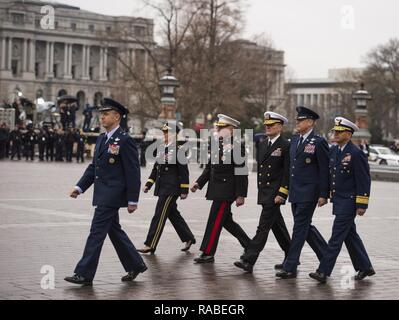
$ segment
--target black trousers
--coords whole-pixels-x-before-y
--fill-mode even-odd
[[[42,143],[38,144],[39,152],[39,158],[42,162],[44,160],[45,146],[45,144],[40,144]]]
[[[6,157],[6,141],[4,140],[0,140],[0,159],[2,159]]]
[[[27,144],[29,145],[25,145],[24,151],[26,160],[30,160],[29,159],[33,161],[34,160],[34,156],[35,148],[34,144]]]
[[[190,229],[178,210],[176,200],[177,202],[178,195],[173,195],[169,196],[160,196],[157,203],[154,216],[153,216],[146,240],[144,243],[147,246],[156,249],[163,231],[167,218],[170,220],[177,233],[179,237],[182,242],[186,242],[192,240],[194,240],[194,236]]]
[[[72,162],[73,152],[73,144],[68,144],[70,143],[66,144],[66,161],[68,162]]]
[[[246,253],[242,257],[242,259],[249,263],[253,265],[255,264],[261,252],[264,248],[266,244],[269,232],[272,231],[279,245],[284,252],[287,257],[291,243],[291,239],[282,215],[280,209],[280,205],[272,205],[262,205],[262,210],[260,218],[259,223],[255,237],[251,240],[247,248]]]
[[[54,145],[52,144],[46,144],[46,160],[49,161],[49,160],[53,161],[54,159]]]
[[[15,156],[16,154],[17,156],[19,161],[21,158],[21,145],[18,143],[13,142],[11,150],[11,159],[12,161]]]
[[[77,162],[81,161],[83,164],[84,160],[84,146],[79,146],[78,144],[76,156],[77,160]]]
[[[127,235],[122,229],[119,223],[119,219],[118,208],[96,207],[90,230],[90,234],[87,240],[83,255],[83,256],[77,265],[74,272],[79,275],[91,280],[94,278],[97,269],[102,248],[105,239],[108,233],[109,237],[126,272],[140,270],[144,264],[143,260],[133,244]]]
[[[221,231],[223,227],[236,238],[237,238],[243,248],[246,249],[251,239],[248,236],[245,232],[233,219],[231,209],[232,201],[213,201],[210,212],[203,240],[201,246],[200,250],[206,255],[214,255],[216,251]]]

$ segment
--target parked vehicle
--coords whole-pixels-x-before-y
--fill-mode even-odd
[[[388,165],[399,166],[399,155],[394,152],[389,148],[384,146],[372,145],[369,150],[370,151],[369,156],[370,161],[376,162],[377,164],[382,165]]]

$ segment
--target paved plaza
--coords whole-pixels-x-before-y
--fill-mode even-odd
[[[0,299],[229,299],[302,299],[306,300],[325,299],[399,299],[399,183],[373,181],[370,205],[365,217],[357,219],[358,230],[365,244],[377,274],[361,282],[351,283],[348,276],[352,271],[349,257],[344,247],[328,285],[320,285],[308,277],[308,273],[314,271],[318,265],[317,259],[307,244],[304,248],[297,279],[283,280],[275,278],[274,264],[282,262],[283,254],[272,234],[254,269],[254,274],[245,274],[233,265],[242,252],[240,245],[226,230],[222,232],[214,265],[193,265],[193,259],[197,254],[205,227],[211,202],[204,200],[205,190],[190,195],[187,200],[177,202],[180,210],[196,237],[197,243],[188,254],[180,251],[183,246],[170,223],[167,223],[156,254],[143,257],[149,269],[132,283],[121,283],[120,278],[125,273],[108,238],[105,242],[93,287],[82,288],[63,281],[65,275],[71,275],[77,262],[81,257],[94,210],[91,205],[92,187],[87,193],[75,200],[68,197],[69,192],[81,176],[87,164],[79,164],[2,161],[0,168]],[[156,205],[156,198],[150,194],[141,194],[139,210],[130,216],[124,208],[120,210],[121,224],[137,248],[142,246]],[[252,238],[255,233],[261,208],[256,204],[256,175],[252,173],[250,177],[249,196],[244,207],[233,209],[235,219]],[[330,204],[316,211],[313,222],[327,240],[330,236],[333,218]],[[52,266],[55,272],[55,289],[45,289],[40,282]],[[283,213],[289,230],[292,231],[292,218],[289,206],[284,206]],[[201,171],[197,165],[191,165],[191,181],[197,178]],[[142,182],[146,181],[150,171],[148,167],[142,170]]]

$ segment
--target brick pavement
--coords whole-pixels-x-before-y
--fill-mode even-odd
[[[341,253],[332,277],[327,285],[320,285],[308,277],[308,273],[315,270],[318,264],[315,256],[307,244],[303,251],[298,278],[284,281],[275,278],[273,264],[281,262],[283,256],[272,234],[252,274],[244,274],[232,264],[240,256],[242,249],[236,240],[224,230],[221,237],[215,263],[211,265],[194,265],[192,260],[197,254],[209,211],[210,203],[204,199],[204,191],[190,195],[188,200],[178,202],[181,211],[197,239],[197,243],[188,254],[179,251],[182,246],[169,221],[166,226],[156,254],[144,258],[149,267],[147,272],[139,276],[134,283],[127,284],[119,282],[124,271],[109,240],[105,242],[98,271],[93,287],[81,288],[65,282],[63,278],[72,273],[75,265],[81,256],[90,225],[93,209],[91,205],[91,190],[77,200],[68,198],[68,193],[87,165],[78,164],[2,161],[0,167],[0,299],[291,299],[399,299],[399,212],[399,183],[373,182],[370,209],[364,218],[357,219],[358,230],[365,243],[377,273],[374,277],[355,285],[352,290],[341,286],[342,276],[340,272],[342,267],[351,265],[346,249]],[[130,217],[124,209],[120,211],[121,223],[137,247],[142,246],[157,200],[150,194],[141,194],[140,210]],[[245,207],[233,209],[234,216],[251,237],[255,232],[261,208],[256,205],[256,177],[253,173],[250,177],[250,192]],[[314,223],[325,237],[329,239],[332,224],[331,205],[316,211]],[[55,289],[42,289],[40,282],[43,276],[40,272],[43,265],[52,265],[55,269]],[[286,205],[283,211],[289,230],[293,229],[290,208]],[[201,173],[196,165],[191,165],[191,181]],[[142,170],[142,181],[147,179],[149,168]]]

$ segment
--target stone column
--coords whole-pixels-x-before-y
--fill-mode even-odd
[[[32,63],[32,48],[31,44],[32,40],[28,39],[23,39],[23,49],[22,70],[22,78],[25,80],[32,80],[35,78],[34,69],[31,65]]]
[[[87,46],[86,59],[86,73],[87,79],[90,79],[89,75],[90,65],[90,46]]]
[[[36,54],[36,44],[34,40],[32,38],[29,43],[30,61],[29,65],[30,63],[29,71],[34,74],[35,72]]]
[[[64,43],[64,77],[67,76],[68,72],[68,44],[66,43]]]
[[[108,80],[107,74],[108,64],[108,48],[105,48],[104,51],[104,80]]]
[[[8,39],[8,54],[7,65],[7,69],[11,71],[12,63],[12,39],[10,36]]]
[[[104,48],[100,47],[99,54],[100,58],[99,65],[99,80],[102,80],[103,78],[103,60],[104,58],[103,49]]]
[[[2,38],[1,49],[1,61],[0,70],[5,70],[6,68],[6,38],[4,37]]]
[[[22,71],[23,73],[27,71],[27,61],[28,51],[27,40],[25,37],[23,40],[23,44],[22,61]]]
[[[54,43],[52,42],[47,42],[46,45],[46,78],[53,78],[54,76],[53,63],[54,65]]]
[[[68,76],[69,74],[72,78],[72,63],[73,49],[72,51],[73,47],[73,44],[69,44],[69,53],[68,70]]]

